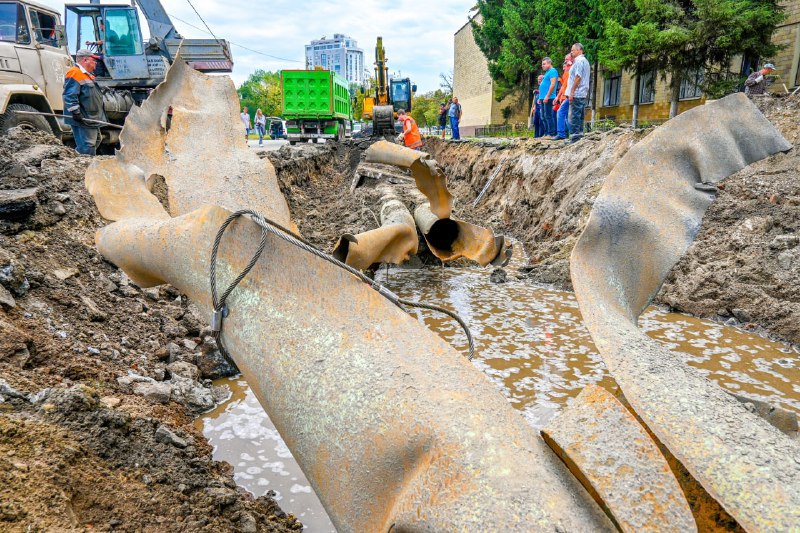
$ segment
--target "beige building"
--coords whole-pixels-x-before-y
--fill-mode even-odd
[[[526,123],[528,115],[527,94],[516,94],[508,97],[501,102],[497,102],[494,97],[495,86],[489,74],[487,61],[474,40],[471,24],[467,23],[455,33],[454,72],[453,89],[463,107],[461,126],[462,134],[473,135],[477,127],[510,123]],[[775,31],[772,41],[784,47],[774,58],[769,58],[777,67],[779,76],[770,88],[774,92],[784,92],[784,85],[791,91],[800,86],[800,0],[783,0],[786,19]],[[618,122],[631,120],[634,98],[634,76],[629,72],[608,72],[601,69],[597,86],[597,117],[611,119]],[[662,120],[668,118],[671,98],[668,80],[663,80],[657,71],[644,76],[640,96],[639,116],[641,120]],[[679,113],[704,103],[705,97],[700,89],[697,73],[689,73],[681,85]],[[587,121],[591,113],[591,106],[587,106]],[[481,22],[478,15],[475,22]],[[504,118],[504,108],[508,117]]]
[[[507,123],[528,122],[527,98],[519,95],[509,96],[499,103],[494,97],[495,85],[490,76],[487,60],[475,42],[470,21],[455,32],[453,92],[462,106],[462,118],[460,124],[461,135],[473,135],[476,128],[492,124],[504,124],[503,109],[509,109],[505,112],[509,116]],[[480,21],[480,14],[475,20]]]

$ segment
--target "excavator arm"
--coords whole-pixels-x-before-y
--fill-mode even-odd
[[[146,18],[149,28],[151,37],[163,40],[170,40],[168,39],[178,40],[182,39],[163,6],[159,0],[134,0]]]

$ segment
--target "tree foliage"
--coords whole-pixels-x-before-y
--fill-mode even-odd
[[[777,51],[770,41],[771,35],[784,16],[777,0],[536,0],[478,0],[476,8],[481,17],[471,22],[476,43],[487,59],[491,76],[495,83],[497,100],[515,91],[529,90],[540,69],[541,58],[550,55],[556,65],[574,42],[582,42],[588,59],[610,70],[641,69],[640,73],[655,68],[665,77],[669,76],[676,91],[684,72],[703,71],[707,91],[712,91],[730,77],[728,67],[734,57],[741,54],[751,57],[769,57]]]
[[[411,115],[420,127],[432,127],[438,125],[439,108],[442,103],[447,103],[452,95],[441,89],[421,94],[415,94],[413,98]]]
[[[255,114],[256,110],[260,108],[265,115],[270,116],[279,116],[282,112],[282,91],[280,83],[280,72],[268,72],[259,68],[248,77],[248,78],[237,90],[241,103],[241,107],[247,107],[252,118]]]
[[[700,70],[704,75],[706,91],[718,96],[721,88],[730,88],[729,79],[734,73],[728,72],[728,67],[735,56],[769,57],[779,49],[769,40],[775,27],[783,18],[783,12],[775,0],[635,0],[635,16],[627,20],[610,18],[606,20],[607,44],[601,55],[604,64],[612,69],[631,68],[636,64],[636,57],[641,55],[645,60],[644,69],[656,68],[664,79],[669,78],[674,92],[678,89],[684,74]],[[610,4],[615,0],[604,0]]]

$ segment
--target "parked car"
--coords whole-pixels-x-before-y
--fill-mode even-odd
[[[281,118],[277,117],[267,117],[268,125],[268,130],[267,132],[271,139],[287,139],[286,124]]]

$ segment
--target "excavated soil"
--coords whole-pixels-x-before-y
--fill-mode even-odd
[[[800,97],[770,99],[758,103],[764,113],[795,147],[788,153],[776,155],[747,167],[723,182],[716,200],[705,214],[702,228],[693,245],[673,269],[656,300],[679,311],[759,330],[794,343],[800,343],[800,172]],[[569,255],[586,222],[594,200],[610,170],[628,149],[649,132],[618,128],[609,132],[588,134],[583,142],[570,146],[543,140],[527,141],[455,142],[427,139],[427,150],[442,164],[458,202],[456,211],[522,240],[531,262],[521,273],[532,281],[570,290]],[[497,167],[501,169],[476,209],[472,205]]]
[[[229,464],[212,461],[210,445],[192,423],[195,415],[216,405],[221,398],[209,379],[232,373],[185,297],[170,287],[141,290],[119,270],[101,258],[94,247],[94,231],[104,224],[82,183],[85,169],[90,161],[43,134],[17,129],[0,138],[0,409],[0,531],[56,531],[82,529],[133,531],[290,531],[303,527],[293,517],[285,515],[270,497],[254,498],[235,485]]]

